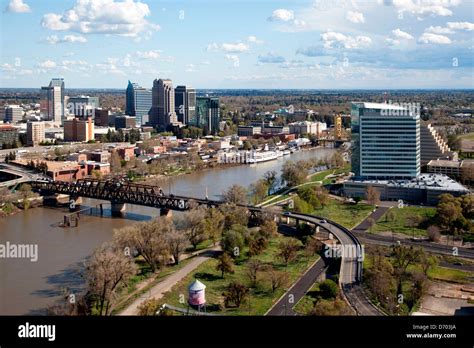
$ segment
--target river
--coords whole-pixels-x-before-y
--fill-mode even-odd
[[[105,217],[91,216],[83,216],[80,220],[79,226],[74,228],[63,228],[58,225],[68,211],[64,208],[39,207],[0,219],[0,244],[38,244],[38,259],[35,263],[28,259],[0,258],[0,315],[45,314],[45,308],[59,298],[67,289],[77,292],[83,287],[83,280],[81,276],[84,260],[99,246],[104,242],[111,240],[113,230],[143,220],[149,219],[159,213],[157,209],[127,204],[127,212],[123,218],[111,218],[110,211],[106,211]],[[163,186],[165,192],[170,189],[173,194],[204,198],[206,194],[206,187],[210,199],[220,199],[223,191],[235,184],[248,186],[258,180],[266,171],[275,170],[279,175],[283,163],[289,160],[297,160],[313,158],[323,158],[333,153],[334,149],[316,149],[307,151],[301,151],[277,160],[256,164],[206,170],[170,178]],[[95,206],[98,200],[84,199],[83,206]]]

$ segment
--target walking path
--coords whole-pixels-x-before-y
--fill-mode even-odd
[[[220,245],[202,252],[199,256],[195,256],[188,264],[176,272],[172,273],[152,288],[143,296],[138,298],[120,313],[118,315],[124,316],[125,315],[138,315],[138,307],[144,302],[152,298],[159,299],[175,285],[204,262],[213,257],[220,252]]]

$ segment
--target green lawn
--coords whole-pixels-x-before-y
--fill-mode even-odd
[[[474,282],[474,272],[471,272],[454,269],[447,268],[439,266],[436,266],[431,268],[428,272],[429,278],[433,280],[438,280],[459,283],[464,283],[468,284]]]
[[[313,210],[313,214],[319,216],[332,220],[348,228],[353,228],[365,219],[369,215],[370,215],[374,207],[371,205],[360,203],[358,204],[344,203],[338,200],[332,199],[329,204],[320,209]]]
[[[314,306],[315,298],[310,295],[314,292],[320,291],[319,290],[319,283],[315,283],[308,291],[300,300],[293,309],[298,313],[304,315],[306,315]]]
[[[410,207],[398,208],[393,208],[389,210],[394,212],[394,217],[393,221],[386,221],[386,214],[379,219],[375,225],[371,228],[371,232],[376,233],[389,231],[387,232],[401,233],[409,235],[413,235],[413,231],[416,236],[426,236],[426,229],[429,222],[436,214],[436,209],[427,207]],[[413,216],[420,216],[422,220],[421,224],[414,228],[410,227],[409,220]]]
[[[172,288],[170,292],[166,293],[160,302],[184,308],[186,308],[186,304],[180,303],[180,295],[185,295],[181,298],[187,298],[187,288],[192,281],[196,278],[203,282],[206,286],[207,312],[213,312],[220,315],[262,315],[285,293],[286,289],[281,288],[272,293],[270,285],[262,271],[259,275],[259,280],[256,288],[251,290],[250,302],[246,298],[239,308],[225,308],[223,305],[223,298],[222,294],[230,282],[237,281],[249,286],[249,281],[246,275],[246,263],[248,259],[246,255],[246,248],[244,252],[236,262],[234,268],[235,274],[226,274],[224,279],[221,278],[221,274],[216,270],[217,260],[211,259],[205,262],[176,285]],[[275,268],[288,272],[289,278],[288,288],[319,256],[307,257],[303,255],[303,251],[300,251],[297,260],[291,263],[286,267],[276,256],[278,243],[285,238],[290,237],[278,236],[271,240],[268,247],[263,254],[256,257],[263,262],[273,264]]]

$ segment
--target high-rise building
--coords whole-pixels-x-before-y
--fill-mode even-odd
[[[190,120],[195,118],[196,108],[196,90],[193,88],[185,86],[177,86],[175,89],[175,112],[177,115],[177,120],[186,126]]]
[[[153,84],[152,95],[152,109],[150,122],[153,126],[157,126],[162,129],[166,129],[169,125],[177,123],[177,117],[175,111],[175,99],[174,90],[171,79],[155,79]]]
[[[5,122],[14,123],[21,121],[22,121],[23,117],[23,109],[21,106],[15,105],[10,105],[5,107],[5,113],[4,120]]]
[[[146,124],[149,120],[149,115],[151,110],[152,104],[152,91],[148,89],[142,87],[136,83],[129,82],[126,91],[126,114],[130,116],[135,116],[136,124],[140,126]]]
[[[28,122],[27,125],[27,144],[30,146],[36,146],[38,145],[45,140],[45,126],[44,122]]]
[[[64,100],[65,96],[64,91],[65,87],[63,78],[53,78],[48,86],[41,88],[42,95],[41,98],[41,111],[45,119],[50,121],[59,122],[63,122],[65,114]]]
[[[94,122],[90,117],[86,119],[80,119],[76,118],[64,121],[64,141],[75,142],[86,142],[94,139]]]
[[[93,97],[81,95],[82,96],[69,97],[67,107],[69,114],[78,117],[83,118],[92,117],[94,113],[94,109],[100,106],[98,97]]]
[[[356,178],[367,179],[391,179],[412,178],[420,175],[420,118],[419,111],[412,107],[390,104],[357,102],[352,104],[351,116],[352,124],[352,146],[351,166]]]
[[[189,120],[189,124],[198,127],[203,128],[205,134],[215,134],[219,132],[220,111],[219,110],[219,98],[215,97],[209,97],[196,97],[196,114],[195,118]]]

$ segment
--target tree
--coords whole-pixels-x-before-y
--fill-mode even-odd
[[[311,205],[309,203],[302,199],[298,197],[294,197],[293,200],[293,211],[301,213],[308,214],[312,213],[313,209]]]
[[[297,252],[299,248],[299,244],[295,239],[289,238],[280,242],[278,246],[278,251],[279,249],[277,256],[282,259],[287,267],[288,263],[296,259],[297,255]]]
[[[32,189],[31,185],[24,183],[23,185],[22,183],[20,190],[20,194],[23,199],[27,199],[27,198],[31,197],[32,193]]]
[[[379,204],[380,202],[380,192],[372,186],[368,186],[366,192],[366,198],[369,204],[374,205]]]
[[[216,245],[217,241],[221,238],[224,227],[225,218],[221,211],[215,208],[209,208],[207,211],[207,217],[203,221],[203,227],[205,235],[211,239],[214,245]]]
[[[352,313],[344,301],[339,299],[332,301],[322,301],[318,302],[318,305],[313,308],[308,314],[315,316],[335,316],[348,315]]]
[[[237,185],[233,185],[223,194],[224,200],[225,202],[233,204],[247,204],[247,191],[243,186]]]
[[[110,160],[111,170],[114,172],[121,170],[121,159],[117,151],[115,150],[111,152]]]
[[[158,300],[154,298],[149,298],[151,299],[146,300],[139,305],[138,308],[138,315],[141,316],[152,316],[156,315],[157,312],[160,307],[160,305],[159,300]]]
[[[430,240],[435,242],[439,242],[441,236],[439,227],[435,226],[436,225],[432,225],[427,228],[427,233]]]
[[[332,156],[330,160],[330,163],[331,167],[342,167],[344,164],[344,159],[341,153],[339,152],[335,152]]]
[[[116,231],[114,237],[115,242],[123,248],[129,248],[129,250],[134,250],[143,257],[144,261],[148,264],[152,272],[154,272],[164,264],[167,262],[169,254],[169,247],[167,239],[167,236],[173,232],[174,227],[171,221],[165,218],[160,218],[149,221],[140,223],[133,226],[123,228]]]
[[[390,209],[386,212],[385,217],[385,222],[393,222],[395,218],[395,211],[394,213],[393,209]]]
[[[336,298],[339,292],[339,288],[337,284],[332,280],[331,279],[327,279],[325,280],[319,284],[319,290],[321,294],[322,297],[326,299],[331,299]]]
[[[397,294],[402,294],[402,283],[406,276],[407,268],[418,260],[421,254],[421,249],[414,248],[413,246],[408,247],[401,245],[397,245],[393,247],[392,257],[393,255],[393,260],[394,272],[398,282]]]
[[[235,258],[235,257],[239,256],[243,249],[244,245],[244,238],[241,227],[246,227],[238,225],[233,225],[232,228],[224,233],[221,241],[222,249],[227,252]]]
[[[116,296],[117,291],[126,285],[129,279],[136,274],[137,268],[132,259],[126,256],[123,252],[106,245],[97,249],[93,254],[88,262],[87,261],[85,276],[89,292],[96,298],[99,315],[107,315],[111,313]]]
[[[203,222],[206,214],[204,208],[200,207],[196,207],[186,212],[179,218],[175,219],[175,225],[179,230],[183,230],[189,241],[192,245],[195,250],[196,250],[198,244],[202,242],[206,238],[205,233],[205,226]]]
[[[277,225],[274,221],[270,220],[271,221],[265,221],[260,227],[259,231],[260,235],[267,239],[268,239],[277,235],[278,230],[278,226]]]
[[[372,228],[375,224],[376,223],[374,219],[372,217],[368,217],[366,220],[366,222],[368,226],[368,230],[371,232],[372,232]]]
[[[180,259],[180,255],[185,251],[189,241],[186,235],[180,231],[176,231],[174,228],[171,232],[166,235],[166,242],[169,250],[173,258],[176,265],[179,264]]]
[[[268,243],[267,239],[262,236],[251,236],[248,241],[248,245],[249,249],[248,254],[249,256],[253,256],[261,254],[265,249],[268,245]]]
[[[247,263],[246,268],[246,274],[249,279],[251,288],[252,287],[256,287],[258,279],[258,272],[262,270],[263,266],[262,262],[260,260],[251,258]]]
[[[223,292],[225,308],[226,307],[230,307],[231,304],[234,304],[235,307],[239,308],[242,302],[247,295],[249,291],[249,289],[244,285],[240,283],[236,282],[231,282],[227,288],[227,291]]]
[[[273,171],[268,171],[264,173],[263,179],[266,183],[268,188],[268,194],[271,194],[273,191],[275,187],[275,185],[277,181],[277,175],[276,171],[272,170]]]
[[[234,273],[234,269],[233,268],[234,262],[227,252],[224,252],[218,259],[218,263],[216,266],[216,270],[220,271],[221,273],[221,278],[224,278],[225,273],[233,274]]]
[[[251,190],[253,201],[254,204],[258,204],[264,200],[268,193],[268,187],[266,182],[262,179],[261,179],[251,186]]]
[[[276,290],[280,288],[284,287],[288,284],[289,280],[289,278],[288,273],[276,270],[275,268],[271,267],[270,267],[266,274],[269,281],[271,285],[272,293],[275,293]]]
[[[308,174],[308,169],[299,167],[295,162],[291,161],[286,161],[283,166],[281,177],[286,183],[288,187],[293,187],[303,183],[305,181]]]
[[[299,188],[297,192],[299,197],[305,201],[309,204],[315,209],[321,207],[321,203],[318,198],[313,188],[308,186],[304,186]]]
[[[235,224],[246,225],[248,224],[248,219],[247,212],[246,208],[237,206],[234,204],[221,204],[219,209],[222,213],[224,217],[224,229],[228,229]]]

